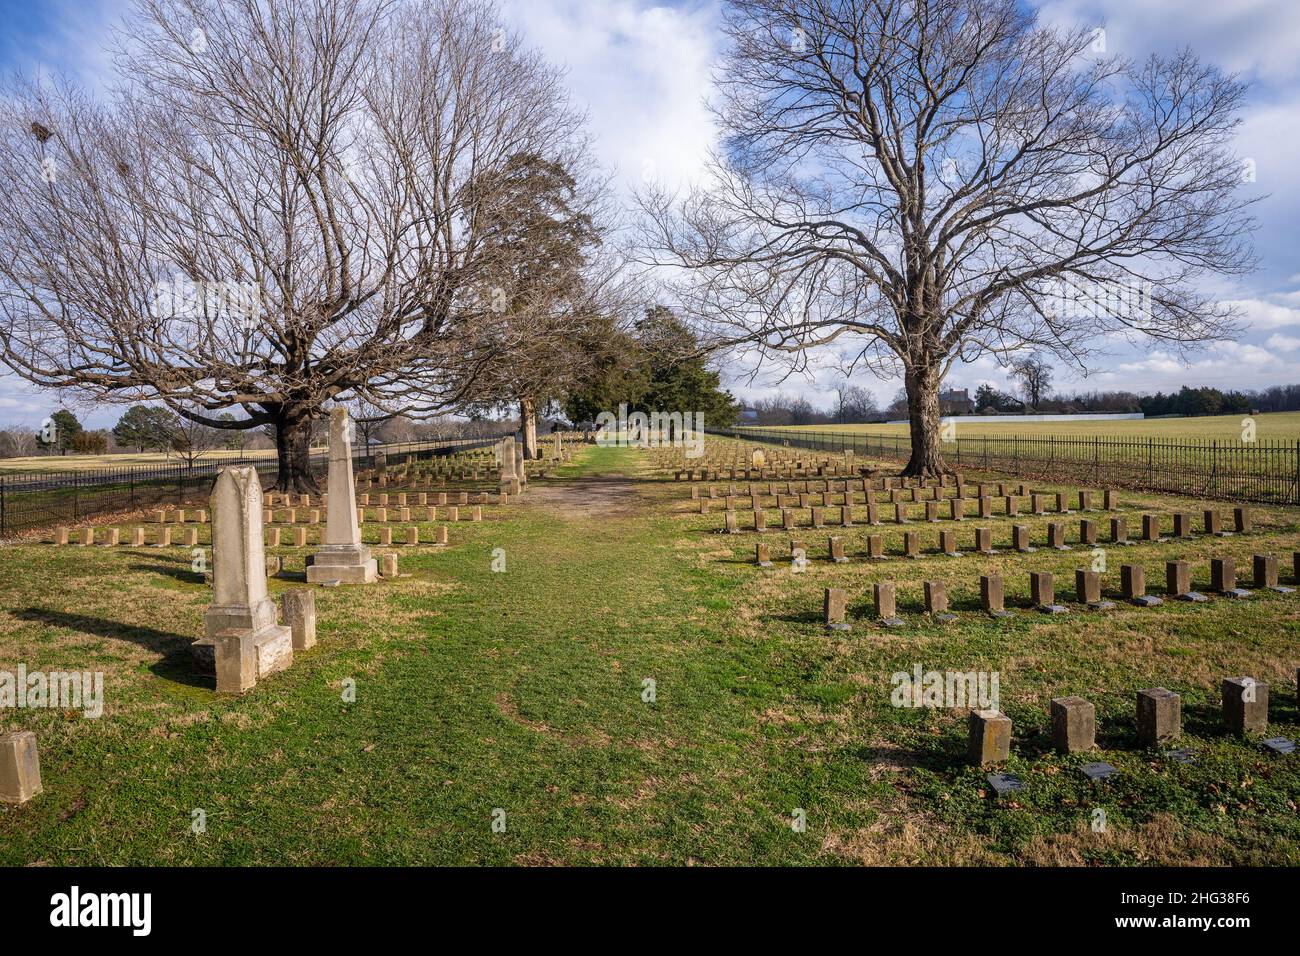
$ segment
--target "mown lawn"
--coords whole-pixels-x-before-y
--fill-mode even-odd
[[[399,550],[403,577],[365,588],[318,589],[319,645],[242,699],[221,699],[186,666],[209,596],[183,549],[10,547],[0,571],[0,669],[80,668],[107,672],[107,713],[98,721],[47,711],[4,712],[4,726],[38,732],[46,794],[22,808],[0,808],[0,864],[371,864],[1244,863],[1300,864],[1300,756],[1277,759],[1220,731],[1218,679],[1244,673],[1272,683],[1274,734],[1300,735],[1294,683],[1300,595],[1258,595],[1250,600],[1049,618],[1026,611],[997,624],[973,611],[981,570],[996,565],[1007,575],[1009,605],[1024,599],[1028,567],[1054,569],[1064,599],[1080,553],[866,563],[863,527],[848,530],[849,565],[824,561],[824,532],[801,532],[813,559],[804,573],[753,566],[754,533],[720,536],[721,514],[693,514],[683,485],[661,480],[642,451],[586,448],[557,481],[535,482],[521,504],[489,509],[483,523],[453,525],[451,549]],[[1028,785],[1013,802],[988,800],[983,773],[963,765],[965,714],[891,707],[891,673],[923,669],[999,670],[1003,708],[1016,723],[1012,768]],[[1204,588],[1208,554],[1280,553],[1285,569],[1298,542],[1295,510],[1256,509],[1256,536],[1138,545],[1110,555],[1109,587],[1121,562],[1142,561],[1151,591],[1160,593],[1165,558],[1186,555]],[[1104,785],[1089,784],[1077,768],[1085,760],[1048,753],[1048,699],[1078,693],[1097,704],[1101,753],[1123,773]],[[1185,740],[1199,760],[1185,765],[1137,748],[1132,723],[1134,691],[1160,685],[1183,693]],[[906,628],[885,632],[867,620],[869,583],[885,575],[898,579]],[[950,625],[927,624],[918,612],[921,579],[947,579],[960,620]],[[823,587],[849,588],[854,630],[829,634],[819,623]],[[790,534],[766,533],[776,559],[788,555]],[[1124,496],[1132,534],[1138,508],[1162,503]],[[995,543],[1005,545],[1009,521],[994,518]],[[206,833],[191,832],[193,810],[206,811]],[[1097,807],[1108,816],[1104,833],[1089,826]],[[504,549],[505,572],[492,572],[494,549]],[[805,833],[790,826],[797,809],[807,817]],[[630,487],[609,474],[643,478]],[[301,583],[275,580],[272,593]]]

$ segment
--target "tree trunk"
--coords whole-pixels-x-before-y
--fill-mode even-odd
[[[311,420],[305,408],[286,406],[278,417],[276,436],[278,464],[277,490],[281,492],[320,494],[320,487],[311,471],[310,456]]]
[[[901,474],[914,477],[937,477],[948,471],[940,450],[941,424],[939,396],[940,380],[938,369],[931,367],[907,368],[905,381],[908,403],[912,456]]]
[[[535,401],[531,398],[522,398],[520,402],[520,417],[524,458],[528,460],[535,460],[540,457],[537,444],[537,433]]]

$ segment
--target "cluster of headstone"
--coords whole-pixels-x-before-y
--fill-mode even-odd
[[[1228,733],[1238,736],[1261,736],[1267,732],[1269,723],[1269,684],[1242,675],[1221,680],[1221,712],[1223,725]],[[1151,688],[1138,691],[1135,704],[1135,722],[1139,744],[1149,748],[1163,747],[1176,741],[1181,735],[1181,696],[1165,688]],[[1050,704],[1052,747],[1061,754],[1086,753],[1096,749],[1096,712],[1093,704],[1078,696],[1054,698]],[[974,710],[969,714],[967,760],[975,766],[988,767],[1003,763],[1009,758],[1012,739],[1012,722],[1004,713],[990,710]],[[996,774],[989,777],[995,793],[1001,795],[1023,789],[1023,782],[1012,774]],[[1092,780],[1105,780],[1119,772],[1113,765],[1103,762],[1094,762],[1083,765],[1082,772]],[[1262,739],[1261,747],[1275,754],[1291,754],[1295,748],[1295,742],[1284,737]],[[1171,751],[1172,757],[1183,762],[1195,761],[1195,756],[1188,749]]]
[[[1289,595],[1300,585],[1300,551],[1293,553],[1293,587],[1279,584],[1278,559],[1272,555],[1253,555],[1253,587]],[[1081,568],[1075,570],[1074,602],[1090,611],[1110,610],[1116,605],[1105,597],[1102,572]],[[1043,613],[1064,614],[1069,609],[1057,599],[1053,574],[1048,571],[1029,571],[1028,576],[1028,607]],[[1208,601],[1207,595],[1193,588],[1190,562],[1175,559],[1166,563],[1166,599],[1194,602]],[[1209,591],[1226,598],[1248,598],[1252,592],[1239,586],[1233,557],[1211,558],[1209,570]],[[1164,599],[1146,593],[1144,566],[1133,564],[1120,566],[1120,598],[1136,606],[1149,607],[1161,604]],[[897,584],[890,579],[873,583],[874,618],[886,626],[899,626],[903,623],[897,612]],[[1008,616],[1003,578],[998,572],[980,576],[980,605],[983,612],[996,617]],[[922,582],[925,612],[935,620],[951,622],[946,581],[931,580]],[[846,629],[847,596],[842,588],[825,588],[825,625],[835,629]],[[830,560],[843,561],[842,540],[834,537],[830,541]],[[792,562],[807,560],[801,545],[795,544],[791,552]],[[771,563],[765,546],[759,545],[759,564]]]

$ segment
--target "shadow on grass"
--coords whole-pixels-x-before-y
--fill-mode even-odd
[[[31,607],[10,612],[16,619],[92,634],[106,638],[131,641],[160,655],[161,659],[149,669],[157,676],[184,685],[212,688],[211,679],[195,673],[192,666],[191,649],[195,637],[84,615]]]
[[[178,562],[174,564],[162,564],[158,563],[148,564],[139,563],[130,565],[128,569],[139,571],[155,573],[170,577],[180,582],[190,584],[204,584],[204,578],[202,574],[193,571],[189,565]]]

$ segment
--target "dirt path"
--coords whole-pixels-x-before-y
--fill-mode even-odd
[[[640,509],[641,494],[638,481],[618,472],[568,479],[532,480],[522,498],[525,504],[540,506],[566,520],[578,520],[594,518],[618,518],[634,516]]]

